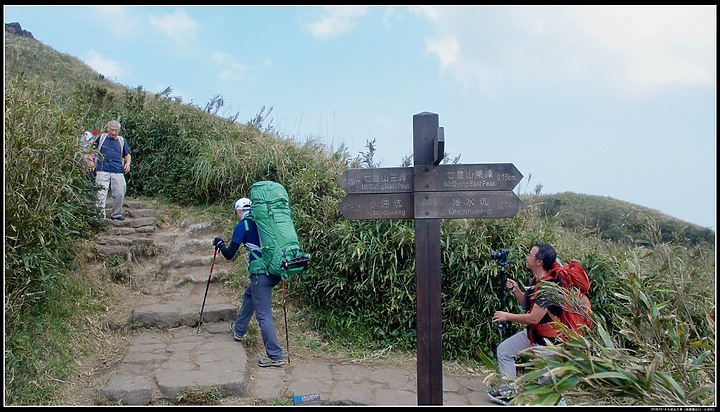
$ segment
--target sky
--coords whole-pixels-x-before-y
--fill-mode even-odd
[[[413,150],[413,115],[425,112],[436,113],[444,130],[446,154],[464,164],[512,163],[524,176],[514,191],[519,194],[572,192],[621,199],[714,230],[716,225],[716,6],[149,6],[4,6],[5,23],[17,22],[42,43],[79,59],[106,77],[122,85],[160,93],[170,87],[171,95],[202,108],[219,95],[224,104],[217,114],[245,123],[261,113],[269,114],[263,125],[295,141],[321,140],[330,150],[346,149],[352,158],[368,151],[368,143],[375,141],[375,161],[382,167],[398,167]]]

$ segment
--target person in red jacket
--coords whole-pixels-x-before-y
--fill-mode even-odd
[[[542,297],[534,297],[540,282],[556,282],[555,278],[549,275],[557,259],[557,253],[551,245],[544,243],[536,243],[526,257],[526,267],[533,275],[528,288],[524,291],[519,288],[518,283],[513,279],[507,278],[506,286],[526,312],[519,314],[502,311],[495,311],[492,322],[514,322],[526,325],[526,329],[520,331],[503,341],[497,348],[497,354],[498,368],[503,382],[497,390],[491,389],[488,393],[490,397],[502,403],[509,403],[516,395],[514,385],[516,377],[516,368],[515,361],[521,352],[533,347],[533,352],[542,356],[544,347],[549,340],[556,344],[555,338],[548,338],[547,335],[556,336],[551,315],[559,317],[563,310],[561,306],[552,304]],[[559,403],[565,405],[564,398]]]

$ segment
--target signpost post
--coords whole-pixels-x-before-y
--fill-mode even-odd
[[[521,201],[513,190],[523,177],[513,164],[499,164],[441,165],[445,144],[444,129],[439,127],[438,114],[423,112],[413,116],[413,135],[414,167],[347,169],[337,181],[347,194],[338,207],[345,218],[357,220],[378,219],[415,219],[417,318],[417,385],[418,405],[443,405],[442,379],[441,308],[441,277],[440,218],[511,218],[520,211]]]

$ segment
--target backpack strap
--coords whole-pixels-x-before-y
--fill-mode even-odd
[[[107,133],[102,133],[99,138],[98,149],[97,147],[98,151],[99,152],[107,136]]]
[[[254,220],[251,213],[249,212],[245,212],[241,218],[241,222],[243,222],[245,227],[246,232],[250,230],[249,225],[249,221]],[[262,260],[262,256],[257,253],[262,250],[260,249],[262,248],[255,248],[257,247],[250,248],[246,247],[247,251],[255,257],[255,260]],[[262,245],[257,245],[260,246]]]

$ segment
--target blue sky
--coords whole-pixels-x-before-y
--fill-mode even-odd
[[[376,159],[385,167],[397,167],[412,152],[412,116],[422,112],[437,113],[445,132],[445,150],[453,158],[460,155],[460,163],[513,163],[524,176],[515,192],[531,193],[541,186],[541,193],[572,192],[604,196],[635,203],[699,225],[716,229],[716,6],[371,6],[298,7],[284,6],[160,6],[156,7],[4,6],[5,22],[18,22],[38,40],[60,52],[75,56],[103,75],[125,86],[158,92],[170,87],[173,95],[201,107],[219,94],[225,103],[219,114],[247,122],[264,108],[273,108],[266,122],[283,136],[300,141],[316,139],[335,149],[345,145],[352,157],[366,150],[367,141],[376,140]]]

